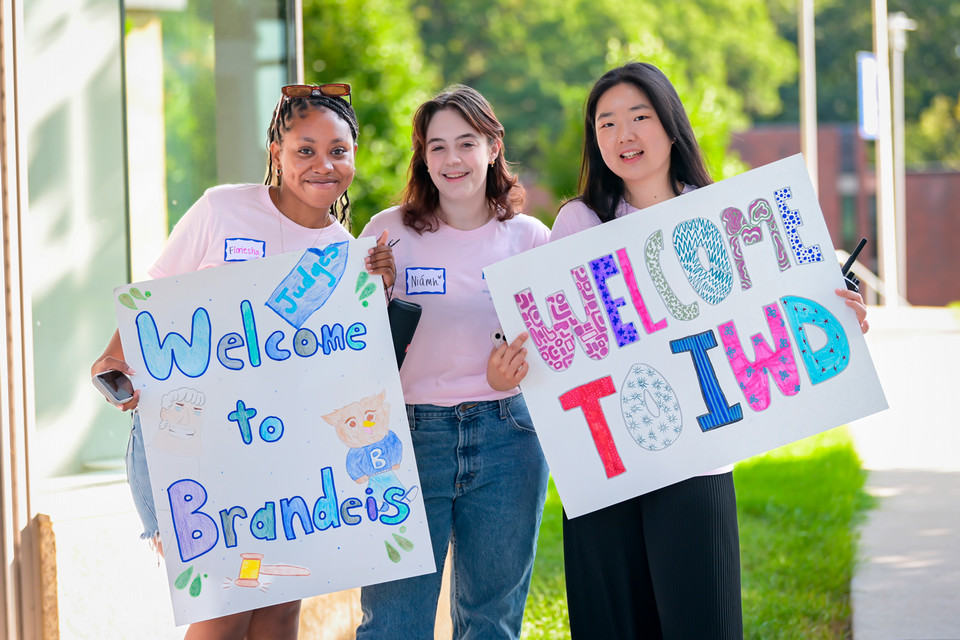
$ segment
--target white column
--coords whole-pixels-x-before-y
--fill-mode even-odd
[[[126,140],[129,188],[129,228],[131,281],[135,282],[149,279],[147,269],[161,252],[168,235],[163,70],[163,49],[161,19],[153,12],[128,10],[126,16],[128,25],[125,37],[126,102],[128,135]]]
[[[798,0],[798,38],[800,62],[800,122],[801,150],[815,191],[818,195],[818,159],[816,79],[814,8],[814,0]]]
[[[898,275],[898,284],[901,296],[906,297],[907,262],[906,257],[906,230],[905,153],[904,131],[905,127],[904,106],[904,53],[907,47],[907,31],[916,29],[916,22],[910,19],[901,11],[889,15],[888,22],[891,56],[892,121],[896,240],[896,253],[899,266]]]
[[[879,110],[879,128],[876,145],[877,212],[879,275],[884,284],[884,305],[893,307],[900,305],[900,295],[896,241],[896,221],[895,217],[893,151],[890,76],[887,18],[887,0],[872,0],[873,18],[874,52],[876,56]]]

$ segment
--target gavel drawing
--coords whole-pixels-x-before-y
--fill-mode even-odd
[[[246,587],[257,587],[259,583],[259,575],[288,576],[310,576],[310,569],[291,565],[262,565],[263,554],[255,553],[242,553],[239,576],[234,582],[237,586]]]

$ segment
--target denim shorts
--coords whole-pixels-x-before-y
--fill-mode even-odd
[[[135,506],[143,526],[143,531],[140,535],[141,539],[153,539],[159,535],[159,528],[147,464],[143,438],[138,411],[134,411],[132,426],[129,436],[125,457],[127,480],[131,491]]]
[[[454,638],[517,639],[519,634],[535,556],[536,542],[547,488],[548,470],[522,394],[500,400],[462,403],[456,406],[406,405],[437,571],[431,574],[362,588],[363,620],[357,632],[358,640],[389,638],[417,640],[434,637],[434,625],[447,549],[451,548],[451,611]]]

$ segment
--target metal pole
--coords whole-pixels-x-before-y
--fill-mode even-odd
[[[894,205],[894,180],[889,56],[886,0],[872,0],[874,51],[876,57],[879,111],[879,125],[876,143],[878,255],[880,277],[884,284],[884,305],[894,307],[900,305],[900,295],[896,241],[896,229]]]
[[[815,194],[819,194],[818,183],[818,157],[816,88],[814,0],[798,0],[798,36],[800,67],[800,123],[801,149],[813,186]]]
[[[893,126],[894,186],[896,233],[896,249],[899,266],[898,277],[898,284],[901,296],[906,297],[907,285],[906,236],[905,152],[904,129],[904,53],[907,47],[907,31],[916,29],[916,22],[912,20],[903,12],[895,12],[888,17],[891,58],[891,79]]]

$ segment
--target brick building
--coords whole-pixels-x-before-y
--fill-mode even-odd
[[[906,298],[912,305],[941,306],[960,299],[960,217],[960,172],[908,172],[906,176]],[[819,201],[835,247],[851,251],[862,236],[869,240],[859,259],[873,272],[877,272],[876,186],[874,168],[868,157],[867,143],[859,137],[854,124],[820,125],[818,132],[819,164]],[[748,165],[755,168],[800,152],[799,127],[792,125],[773,125],[758,127],[735,135],[731,145]]]

